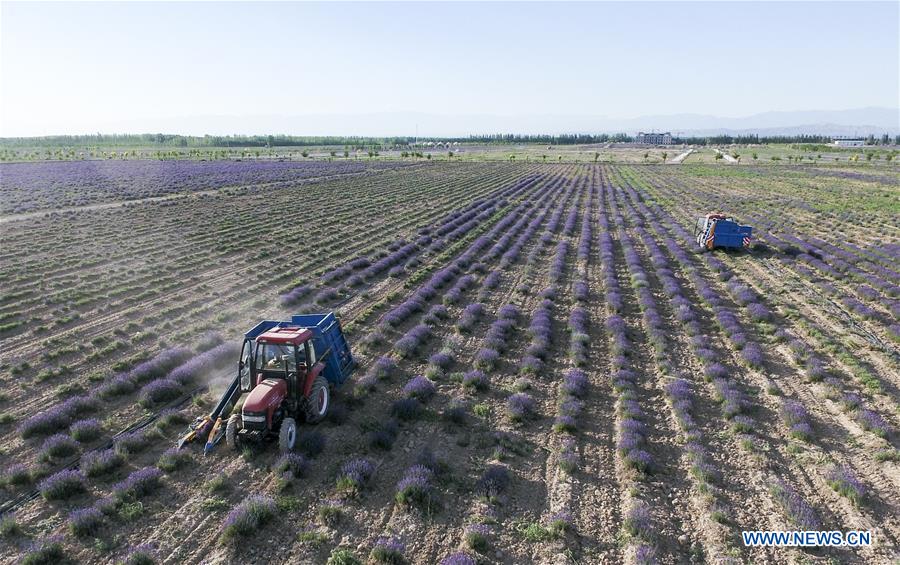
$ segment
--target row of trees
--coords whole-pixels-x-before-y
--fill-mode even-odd
[[[92,135],[74,135],[35,137],[0,138],[0,147],[59,148],[96,148],[111,147],[124,148],[139,147],[208,148],[303,147],[319,146],[342,147],[346,150],[379,151],[387,149],[411,149],[419,140],[413,137],[384,137],[302,136],[272,135],[246,136],[188,136],[164,134],[98,134]],[[538,135],[504,134],[474,135],[463,138],[434,138],[430,141],[494,144],[536,143],[550,145],[566,145],[604,143],[622,143],[633,142],[634,138],[623,133],[590,135],[586,134]],[[722,135],[703,137],[673,137],[674,144],[711,145],[786,144],[823,145],[832,143],[832,137],[815,135],[776,136],[743,135],[739,136]],[[892,138],[885,133],[879,139],[870,134],[866,139],[867,145],[890,145]],[[893,138],[894,144],[900,145],[900,134]]]

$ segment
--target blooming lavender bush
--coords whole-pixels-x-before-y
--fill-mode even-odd
[[[126,554],[123,561],[123,565],[155,565],[156,561],[155,557],[157,552],[155,548],[148,544],[142,544],[130,549]]]
[[[92,536],[99,530],[103,523],[104,517],[102,512],[93,506],[72,511],[68,515],[68,524],[70,532],[77,537],[81,537]]]
[[[886,421],[877,413],[871,410],[864,408],[860,408],[854,412],[854,416],[857,421],[864,429],[873,433],[878,436],[883,438],[888,436],[890,429]]]
[[[841,465],[836,465],[826,473],[826,479],[829,485],[837,492],[843,496],[847,497],[854,505],[858,506],[863,502],[865,495],[865,488],[863,484],[853,473],[849,468]]]
[[[185,450],[184,451],[173,447],[166,450],[160,457],[157,462],[157,467],[162,470],[169,473],[173,472],[186,466],[193,460],[189,452]]]
[[[476,354],[473,363],[476,368],[485,371],[490,371],[494,369],[500,358],[498,351],[488,348],[481,348]]]
[[[565,375],[561,388],[564,394],[578,398],[582,398],[587,394],[588,384],[588,380],[586,375],[583,371],[576,369],[571,369]]]
[[[31,469],[25,464],[19,463],[15,463],[6,468],[0,480],[0,484],[11,485],[23,485],[31,482]]]
[[[426,402],[432,397],[436,390],[433,382],[426,377],[422,376],[415,376],[403,387],[403,394],[408,398],[414,398],[424,402]]]
[[[430,509],[433,503],[433,487],[432,483],[433,471],[429,468],[423,465],[416,464],[409,468],[405,473],[403,477],[397,484],[397,491],[394,499],[401,505],[409,507],[415,506],[426,510]]]
[[[397,538],[392,536],[390,537],[382,536],[377,539],[370,553],[370,558],[376,562],[397,565],[401,565],[407,562],[405,556],[406,546]]]
[[[285,453],[272,466],[273,472],[282,475],[289,472],[294,477],[300,477],[304,475],[309,467],[309,463],[303,455],[295,453]]]
[[[358,493],[361,489],[371,478],[374,472],[374,466],[370,460],[361,458],[348,461],[342,466],[337,482],[338,490],[347,491]]]
[[[107,450],[94,451],[84,454],[81,459],[80,467],[88,477],[99,477],[110,473],[121,466],[124,461],[122,457],[113,449],[105,449]]]
[[[113,495],[120,500],[136,500],[151,494],[161,486],[161,471],[154,467],[146,467],[130,473],[126,479],[118,483],[113,486]]]
[[[652,540],[653,536],[652,520],[649,507],[646,502],[639,499],[634,499],[626,514],[623,524],[623,528],[627,534],[634,538],[646,540]]]
[[[548,528],[552,535],[559,537],[572,530],[574,526],[574,521],[570,512],[566,510],[561,510],[551,515],[549,519],[549,526]]]
[[[474,303],[467,306],[463,311],[457,323],[457,327],[460,332],[466,333],[471,331],[479,320],[483,317],[485,308],[483,303]]]
[[[463,552],[455,552],[441,560],[440,565],[477,565],[477,561],[469,555]]]
[[[386,356],[382,356],[375,362],[369,372],[369,374],[373,375],[380,380],[386,380],[394,376],[398,370],[396,362],[393,358]]]
[[[489,499],[493,499],[503,492],[507,487],[510,481],[509,471],[506,467],[499,465],[489,465],[485,470],[476,485],[475,490],[481,495]]]
[[[70,427],[70,434],[73,439],[79,442],[83,443],[92,441],[98,438],[102,432],[101,426],[99,420],[94,418],[75,421]]]
[[[205,375],[206,375],[230,362],[239,355],[239,345],[235,342],[226,342],[191,358],[190,360],[178,366],[169,373],[167,378],[182,386],[186,385]]]
[[[519,362],[519,372],[524,375],[535,375],[541,372],[544,365],[543,361],[538,357],[531,355],[527,355]]]
[[[53,537],[38,539],[28,544],[20,561],[22,565],[43,565],[62,562],[66,556],[65,550],[60,537],[53,536]]]
[[[489,538],[491,534],[491,528],[485,524],[471,524],[465,527],[463,536],[464,542],[468,548],[480,553],[484,552],[490,547]]]
[[[741,356],[748,366],[759,369],[763,368],[764,358],[761,348],[755,343],[749,343],[741,350]]]
[[[95,412],[100,409],[101,403],[98,398],[91,396],[76,396],[68,399],[60,404],[28,418],[19,426],[18,431],[22,438],[27,438],[40,435],[49,435],[70,425],[75,418]]]
[[[124,434],[114,439],[114,446],[115,452],[124,457],[143,451],[149,445],[149,439],[146,434],[145,430],[135,430],[135,431]]]
[[[429,364],[433,365],[442,369],[448,369],[454,360],[453,358],[452,351],[448,350],[443,350],[431,355],[428,360]]]
[[[575,439],[570,438],[564,438],[560,443],[557,465],[564,471],[570,474],[578,467],[579,459],[577,452]]]
[[[781,411],[781,415],[784,422],[789,428],[789,434],[793,437],[807,441],[811,440],[812,434],[812,429],[808,420],[809,418],[808,413],[803,405],[796,401],[786,399],[782,404]]]
[[[474,370],[468,372],[463,375],[462,382],[463,387],[470,390],[485,391],[489,386],[489,379],[481,370]]]
[[[57,458],[70,456],[78,452],[78,444],[71,438],[64,434],[56,434],[47,438],[42,444],[39,454],[39,461],[50,461]]]
[[[274,499],[260,495],[251,495],[229,512],[224,523],[220,539],[225,542],[241,537],[246,537],[253,534],[275,516],[277,509]]]
[[[513,393],[507,400],[507,414],[511,421],[516,422],[520,422],[534,415],[535,401],[528,393]]]
[[[42,497],[46,500],[63,500],[82,493],[86,491],[85,480],[84,476],[80,471],[70,470],[62,470],[46,478],[39,483],[38,489]]]
[[[813,509],[807,504],[804,499],[786,483],[780,479],[776,479],[771,484],[769,489],[771,494],[793,525],[800,529],[809,530],[820,530],[820,523]]]
[[[150,408],[161,403],[173,400],[181,395],[182,387],[177,381],[167,378],[162,378],[150,382],[141,389],[139,396],[138,403],[141,407]]]
[[[152,358],[137,365],[130,370],[127,374],[130,379],[137,384],[142,384],[150,380],[163,377],[167,372],[184,363],[193,356],[193,352],[187,347],[173,347],[162,351]]]

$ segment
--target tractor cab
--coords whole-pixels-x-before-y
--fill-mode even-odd
[[[241,379],[241,392],[248,392],[266,378],[275,378],[293,381],[306,376],[310,367],[316,364],[316,354],[314,345],[310,339],[313,334],[309,329],[292,327],[279,327],[265,332],[253,339],[245,339],[239,365],[239,372]]]

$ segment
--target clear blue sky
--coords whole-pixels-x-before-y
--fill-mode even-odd
[[[270,128],[271,120],[254,122],[255,116],[420,112],[449,115],[599,115],[620,118],[658,114],[697,113],[738,117],[772,110],[841,109],[874,106],[897,107],[900,94],[900,3],[440,3],[19,3],[3,1],[0,28],[0,135],[171,130],[181,119],[190,130],[215,121],[215,116],[242,117],[240,129]]]

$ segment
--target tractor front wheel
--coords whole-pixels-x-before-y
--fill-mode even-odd
[[[324,419],[330,406],[330,392],[327,380],[321,376],[317,376],[313,383],[307,400],[306,409],[306,420],[311,423],[316,423]]]
[[[282,422],[279,434],[279,447],[282,452],[288,452],[292,451],[296,442],[297,430],[296,422],[293,418],[285,417]]]
[[[231,415],[228,420],[226,425],[225,436],[226,444],[229,449],[236,451],[240,449],[238,432],[240,428],[240,424],[242,423],[241,414],[237,413]]]

